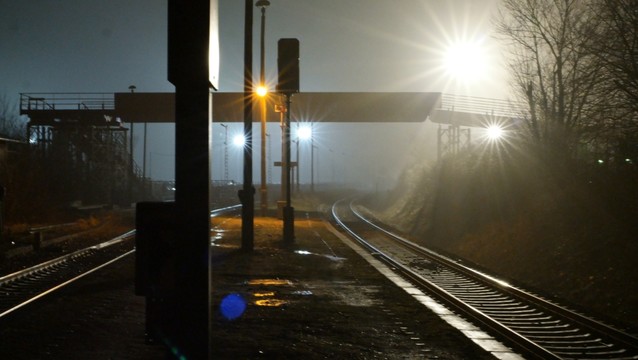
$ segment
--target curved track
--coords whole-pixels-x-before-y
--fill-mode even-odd
[[[414,284],[465,315],[480,327],[514,348],[526,357],[548,359],[638,359],[638,339],[604,324],[517,287],[420,246],[385,229],[362,216],[353,204],[342,201],[333,205],[333,216],[339,225],[376,256]]]

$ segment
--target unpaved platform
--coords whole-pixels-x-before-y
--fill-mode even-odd
[[[342,241],[326,222],[315,216],[300,212],[296,216],[296,240],[292,246],[284,246],[281,240],[282,222],[274,218],[255,218],[255,249],[250,254],[240,251],[240,219],[235,217],[218,217],[213,219],[213,296],[212,353],[214,359],[286,359],[299,358],[310,359],[343,358],[366,359],[487,359],[491,356],[415,301],[412,297],[385,278]],[[134,295],[134,262],[132,257],[113,265],[52,296],[30,306],[28,312],[22,312],[0,323],[0,358],[27,359],[166,359],[166,351],[162,346],[144,344],[144,299]],[[238,299],[246,305],[243,312],[228,317],[221,312],[221,303],[228,298]]]

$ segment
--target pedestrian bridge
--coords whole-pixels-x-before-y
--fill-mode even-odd
[[[435,92],[304,92],[293,95],[290,112],[293,121],[310,122],[365,123],[411,123],[429,121],[439,124],[437,142],[439,157],[447,153],[454,153],[471,145],[471,128],[485,128],[496,125],[508,129],[516,129],[524,115],[523,106],[508,101],[446,94]],[[99,128],[112,134],[125,129],[121,123],[170,123],[175,121],[175,93],[150,93],[124,92],[120,93],[25,93],[20,95],[20,113],[29,117],[29,138],[36,143],[47,143],[51,141],[50,134],[60,130]],[[244,93],[216,92],[212,94],[212,121],[221,123],[244,122]],[[253,122],[260,122],[262,101],[266,104],[266,121],[279,122],[283,120],[285,111],[284,100],[281,95],[271,94],[261,99],[256,96],[253,102]]]
[[[422,122],[428,119],[435,123],[471,127],[482,127],[490,123],[509,124],[522,117],[522,107],[507,101],[484,98],[460,96],[435,92],[306,92],[292,96],[291,115],[292,120],[319,122],[371,122]],[[20,113],[29,117],[31,126],[49,125],[55,126],[65,122],[82,123],[89,125],[117,121],[127,123],[159,123],[174,122],[175,107],[174,93],[23,93],[20,97]],[[212,94],[212,121],[217,122],[244,122],[244,93],[217,92]],[[267,122],[279,122],[284,101],[279,95],[271,94],[265,98]],[[253,121],[260,121],[261,98],[256,97],[253,103]]]

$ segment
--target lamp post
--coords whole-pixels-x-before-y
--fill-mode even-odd
[[[224,149],[224,176],[223,180],[227,181],[228,179],[229,181],[228,160],[228,125],[224,124],[220,124],[224,129],[224,143],[223,141]]]
[[[262,216],[265,216],[268,208],[267,184],[266,179],[266,101],[267,89],[265,83],[265,13],[266,9],[271,3],[267,0],[258,0],[256,6],[261,8],[261,23],[260,46],[260,76],[259,89],[258,91],[261,98],[260,104],[261,106],[261,150],[260,163],[261,171],[260,175],[261,179],[260,194],[260,204]]]
[[[272,171],[271,164],[272,166],[271,155],[272,153],[271,148],[272,150],[271,143],[271,137],[269,133],[266,133],[267,143],[267,158],[266,160],[268,165],[267,170],[267,184],[272,182]]]
[[[246,142],[246,138],[244,134],[238,133],[233,136],[232,141],[232,145],[241,152],[245,151]],[[240,171],[238,178],[241,179],[241,169],[239,169]],[[235,176],[233,176],[233,181],[235,178]]]
[[[314,150],[316,147],[318,151],[318,147],[314,145],[314,141],[311,139],[311,187],[311,192],[314,192],[314,183],[315,185],[314,178],[314,170],[315,164],[314,166],[315,161]],[[318,157],[316,161],[317,163],[317,168],[319,168],[319,161]]]
[[[280,113],[281,142],[281,180],[280,203],[285,203],[286,187],[286,155],[287,151],[286,147],[285,128],[285,115],[287,111],[285,105],[279,104],[275,104],[275,112]]]
[[[130,131],[129,136],[130,143],[129,147],[130,151],[129,158],[129,175],[128,179],[129,179],[128,183],[129,189],[129,204],[133,203],[134,196],[133,191],[133,181],[135,176],[134,163],[134,146],[133,142],[134,136],[134,124],[132,121],[130,124]],[[136,89],[136,85],[131,85],[128,87],[132,94]]]
[[[144,188],[143,192],[146,200],[147,193],[147,190],[148,184],[146,176],[146,169],[147,147],[147,122],[144,122],[143,132],[144,130],[143,139],[143,180]]]
[[[297,130],[296,153],[297,164],[296,175],[296,183],[297,191],[300,191],[300,156],[299,151],[300,141],[304,140],[312,139],[313,135],[312,128],[305,124],[304,123],[301,127],[298,121],[297,126]],[[312,171],[312,164],[311,169]]]
[[[241,249],[248,252],[253,251],[254,245],[254,193],[252,168],[253,164],[252,137],[252,120],[253,114],[252,110],[253,102],[253,54],[252,49],[253,39],[252,35],[253,29],[253,0],[245,0],[244,53],[244,133],[246,144],[243,150],[244,159],[243,170],[243,186],[239,193],[239,197],[242,204],[242,234]]]
[[[315,147],[314,142],[314,126],[312,122],[311,123],[311,135],[312,133],[311,142],[311,192],[315,193],[314,192],[314,151]]]
[[[300,139],[301,138],[297,137],[296,144],[296,167],[295,171],[296,185],[296,190],[298,194],[300,190],[300,178],[299,174],[300,172],[300,168],[299,149]]]

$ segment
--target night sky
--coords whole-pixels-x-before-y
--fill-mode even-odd
[[[301,91],[313,92],[368,91],[432,91],[486,97],[507,98],[507,88],[498,50],[490,32],[490,16],[496,9],[497,0],[272,0],[266,14],[266,78],[273,89],[276,81],[276,45],[279,38],[293,37],[300,39]],[[16,101],[20,92],[122,92],[133,83],[141,92],[169,92],[175,89],[166,79],[166,38],[167,2],[163,0],[0,0],[0,94]],[[316,135],[319,181],[360,182],[374,178],[385,186],[391,185],[402,167],[416,157],[433,159],[435,126],[420,124],[321,124]],[[221,57],[220,91],[241,91],[243,86],[243,34],[244,0],[219,0]],[[481,41],[488,63],[480,80],[470,83],[453,79],[442,64],[448,47],[456,41]],[[172,179],[172,125],[150,126],[148,151],[153,163],[147,165],[147,172],[156,179]],[[221,178],[223,137],[221,125],[213,125],[213,179]],[[258,70],[259,9],[254,9],[255,76]],[[240,152],[236,150],[236,157],[231,150],[230,177],[239,180]],[[279,160],[279,143],[272,142],[271,161]],[[268,130],[274,139],[279,139],[279,125],[272,124]],[[302,144],[301,163],[308,152],[308,144]],[[136,159],[140,159],[141,140],[137,138]],[[231,124],[231,133],[240,132],[241,124]],[[302,182],[309,182],[309,173],[302,169]],[[255,158],[259,157],[258,133],[256,131]],[[278,171],[273,171],[272,181],[279,182]],[[141,134],[136,124],[135,135]]]

